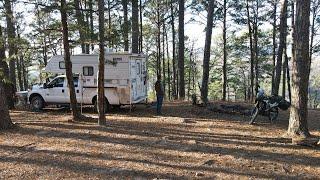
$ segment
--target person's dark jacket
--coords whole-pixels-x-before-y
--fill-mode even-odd
[[[163,86],[161,81],[159,79],[155,84],[155,89],[157,96],[163,96],[164,94]]]

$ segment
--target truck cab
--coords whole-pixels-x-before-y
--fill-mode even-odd
[[[28,92],[28,99],[32,107],[33,108],[37,110],[42,109],[45,105],[54,104],[68,104],[70,101],[69,90],[66,77],[65,75],[61,75],[56,77],[50,82],[49,83],[45,83],[41,86],[34,86],[31,91]],[[81,97],[80,88],[81,84],[79,82],[79,77],[74,75],[73,79],[77,100],[80,104],[82,99]]]

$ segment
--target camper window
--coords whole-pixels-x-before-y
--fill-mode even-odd
[[[86,76],[93,76],[94,74],[94,68],[91,66],[87,66],[83,67],[83,75]]]
[[[65,69],[65,62],[64,61],[60,61],[59,64],[59,68],[61,69]]]

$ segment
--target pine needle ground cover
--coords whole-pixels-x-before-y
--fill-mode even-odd
[[[318,179],[320,172],[320,148],[297,146],[291,144],[291,139],[283,138],[288,122],[288,111],[280,113],[279,120],[274,124],[269,124],[268,118],[259,117],[255,126],[248,125],[249,117],[244,115],[217,113],[204,108],[190,105],[184,102],[177,102],[173,103],[166,103],[163,110],[164,116],[155,116],[155,110],[149,107],[138,106],[130,113],[128,108],[109,113],[106,117],[108,124],[104,127],[97,126],[97,122],[69,123],[70,113],[59,109],[48,109],[40,113],[25,111],[11,111],[11,118],[18,124],[18,128],[0,133],[0,179],[60,179],[65,178],[90,179],[111,179],[144,178],[148,179],[161,178],[175,179],[214,178],[220,179],[249,178],[278,178],[282,179],[293,178],[307,178]],[[313,135],[320,137],[320,111],[310,110],[309,126]],[[90,110],[85,110],[87,116],[97,116]]]

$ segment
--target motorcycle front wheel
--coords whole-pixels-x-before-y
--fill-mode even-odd
[[[272,123],[277,119],[279,112],[278,113],[278,108],[274,108],[270,109],[269,113],[269,117],[270,123]]]
[[[259,113],[259,108],[257,107],[255,107],[252,112],[251,119],[249,123],[251,126],[253,124]]]

